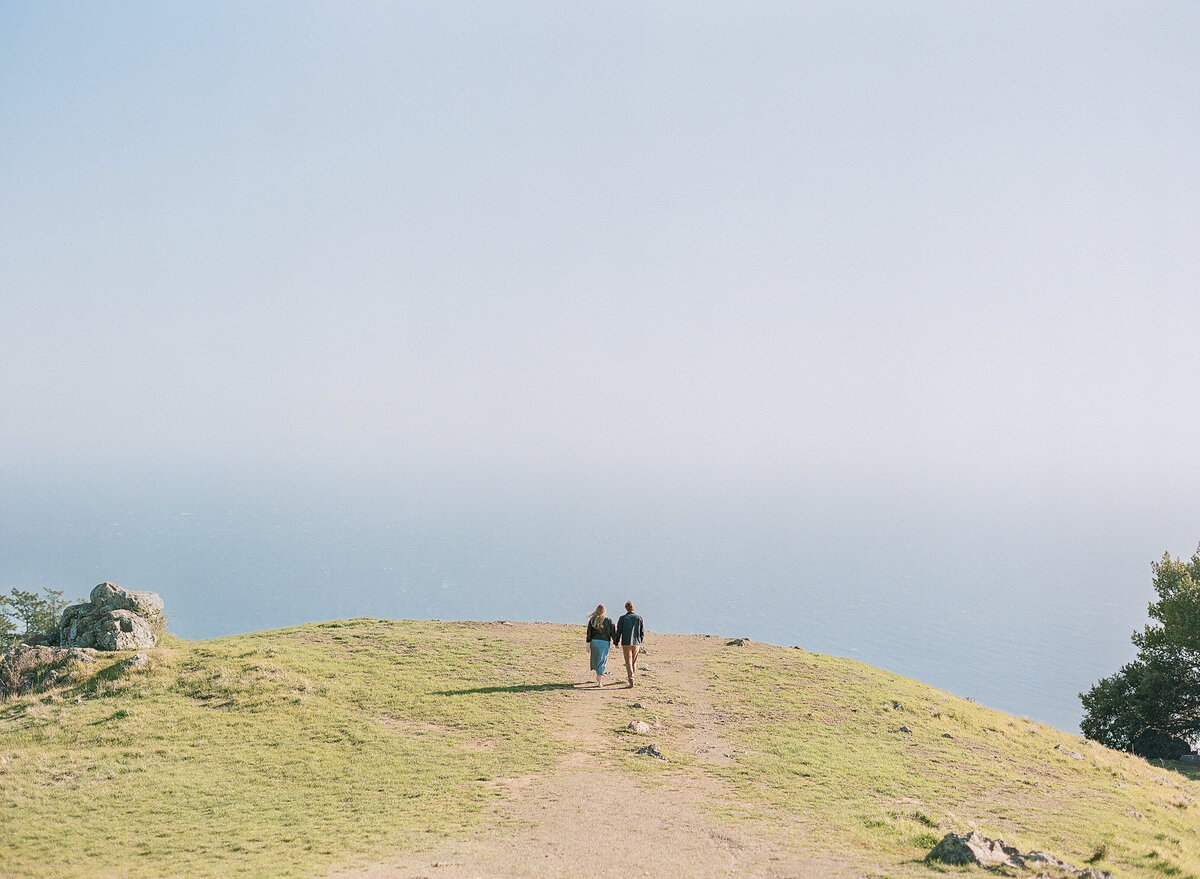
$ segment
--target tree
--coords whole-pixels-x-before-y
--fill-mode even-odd
[[[10,617],[15,617],[24,627],[22,634],[26,637],[35,634],[51,632],[57,628],[61,612],[67,603],[62,597],[64,593],[60,590],[43,589],[44,596],[14,588],[11,591],[11,598],[4,598],[5,605],[0,609]]]
[[[1149,757],[1178,758],[1200,739],[1200,547],[1190,560],[1174,559],[1167,552],[1161,561],[1152,565],[1153,583],[1158,600],[1149,604],[1150,623],[1131,637],[1139,656],[1115,674],[1098,682],[1086,693],[1080,694],[1085,713],[1080,726],[1085,736],[1107,746]]]
[[[10,601],[7,596],[0,594],[0,645],[3,645],[12,640],[16,633],[16,627],[8,617]]]

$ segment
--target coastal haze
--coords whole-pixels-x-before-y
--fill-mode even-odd
[[[0,414],[0,590],[62,588],[73,598],[103,579],[163,594],[177,634],[200,638],[346,616],[579,621],[598,602],[636,601],[651,630],[739,635],[854,657],[1004,709],[1076,730],[1079,692],[1133,656],[1128,634],[1145,623],[1152,560],[1193,553],[1200,538],[1200,354],[1193,333],[1200,318],[1200,11],[1188,4],[928,4],[859,5],[341,6],[10,7],[0,11]]]

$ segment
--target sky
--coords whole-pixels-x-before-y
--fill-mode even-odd
[[[629,471],[737,479],[889,477],[943,484],[1071,481],[1193,493],[1200,485],[1200,345],[1200,7],[1190,3],[1085,3],[8,3],[0,7],[0,458],[4,467],[90,468],[147,461],[162,469],[225,462],[253,468],[602,474]]]

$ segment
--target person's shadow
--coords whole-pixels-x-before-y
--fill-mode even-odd
[[[514,694],[574,688],[579,685],[569,683],[557,682],[559,683],[528,684],[505,686],[493,686],[454,690],[433,691],[432,695],[447,696],[455,696],[481,694],[510,693]]]
[[[623,690],[628,689],[627,682],[622,679],[616,678],[610,681],[605,681],[603,688],[597,686],[594,680],[589,680],[571,685],[576,691],[583,691],[602,692],[614,690]]]

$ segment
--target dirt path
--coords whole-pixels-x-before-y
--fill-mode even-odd
[[[337,879],[469,879],[476,877],[577,877],[588,873],[616,871],[620,875],[690,877],[758,876],[767,877],[829,877],[862,875],[847,865],[802,852],[804,829],[722,817],[713,806],[737,801],[733,789],[703,769],[703,763],[731,764],[737,759],[737,749],[722,733],[722,720],[707,696],[701,670],[706,652],[722,647],[724,640],[706,637],[654,635],[639,669],[643,672],[636,688],[626,689],[620,652],[611,653],[606,688],[583,683],[557,697],[556,720],[562,736],[575,747],[548,773],[505,781],[495,812],[504,829],[449,841],[437,849],[337,875]],[[630,772],[627,767],[638,747],[654,742],[664,753],[693,757],[697,764],[656,766],[656,772]],[[581,680],[587,676],[586,656],[581,653],[562,669],[566,680]],[[621,730],[634,717],[655,720],[657,728],[641,736]]]

